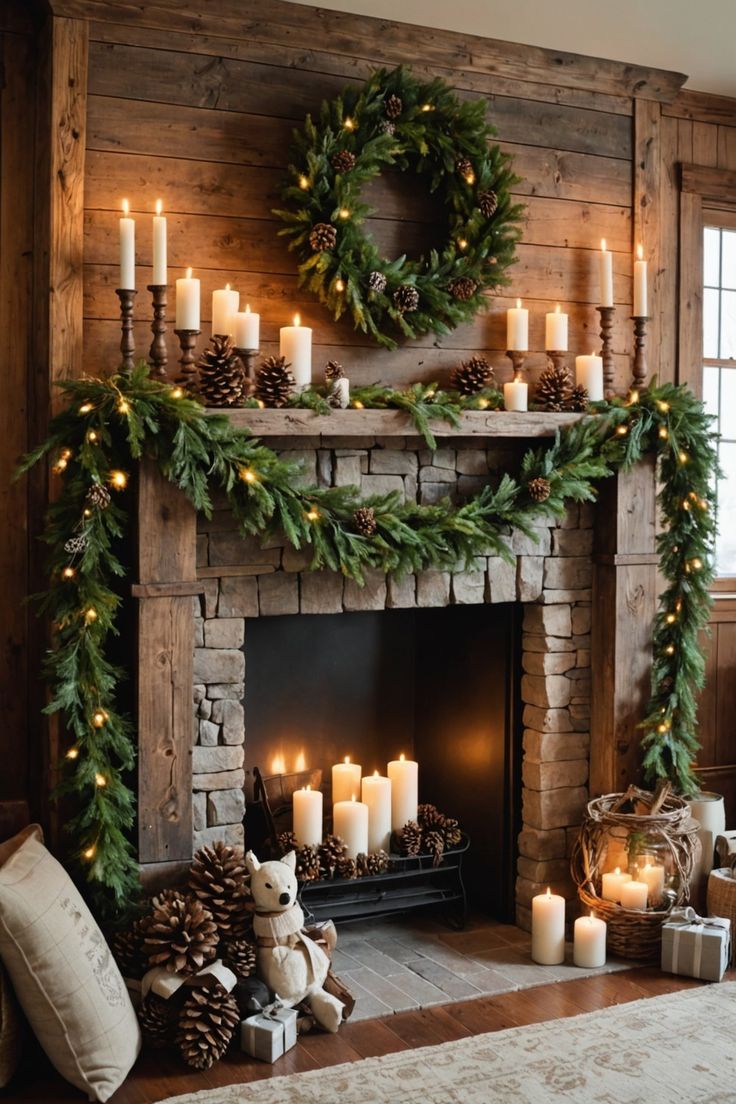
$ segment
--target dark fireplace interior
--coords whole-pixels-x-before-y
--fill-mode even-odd
[[[387,761],[402,753],[419,760],[420,799],[459,819],[471,842],[463,870],[472,906],[505,921],[513,918],[516,841],[520,819],[521,714],[518,699],[518,676],[520,669],[520,606],[512,604],[261,618],[248,621],[246,628],[246,771],[258,767],[264,776],[322,767],[326,815],[330,810],[330,766],[348,755],[368,773],[385,773]]]

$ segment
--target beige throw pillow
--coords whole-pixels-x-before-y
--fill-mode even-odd
[[[124,1080],[140,1050],[140,1033],[137,1019],[122,978],[101,931],[68,874],[43,845],[40,826],[33,825],[0,846],[0,956],[10,976],[17,998],[41,1045],[60,1074],[95,1100],[106,1101]]]

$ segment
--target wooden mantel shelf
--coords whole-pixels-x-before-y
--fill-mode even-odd
[[[226,413],[235,427],[247,429],[259,437],[309,436],[332,437],[414,437],[419,435],[408,413],[396,410],[337,410],[328,415],[320,415],[308,410],[292,409],[248,409],[223,411],[210,408],[208,414]],[[439,419],[431,424],[437,438],[463,437],[524,438],[552,437],[559,428],[577,422],[583,415],[575,413],[522,413],[473,411],[462,414],[459,429]]]

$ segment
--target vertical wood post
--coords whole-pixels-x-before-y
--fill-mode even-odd
[[[634,167],[633,222],[634,250],[640,242],[644,248],[644,257],[649,263],[649,300],[652,305],[648,339],[648,358],[647,381],[660,373],[661,320],[658,307],[660,289],[664,281],[660,263],[661,189],[662,160],[661,155],[661,105],[657,102],[636,98],[634,102]]]
[[[658,583],[658,557],[655,550],[656,522],[656,485],[653,459],[645,459],[629,472],[619,474],[602,483],[596,517],[592,642],[592,693],[590,791],[592,795],[623,790],[639,776],[641,731],[637,729],[650,693],[652,625],[657,603]]]

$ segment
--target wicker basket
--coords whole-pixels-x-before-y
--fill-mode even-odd
[[[727,918],[731,920],[731,963],[736,965],[736,855],[731,867],[712,870],[709,875],[707,891],[707,916]]]
[[[578,887],[579,898],[584,908],[608,923],[607,948],[620,957],[643,962],[658,962],[661,949],[661,928],[673,904],[686,902],[697,841],[697,823],[690,818],[689,808],[684,800],[668,792],[657,795],[631,786],[626,793],[606,795],[590,801],[571,858],[571,871]],[[609,835],[614,830],[655,836],[668,850],[672,866],[677,876],[674,897],[665,908],[642,911],[625,909],[619,904],[603,898],[600,894],[602,865],[606,855]],[[629,800],[652,812],[623,813],[619,810]]]

